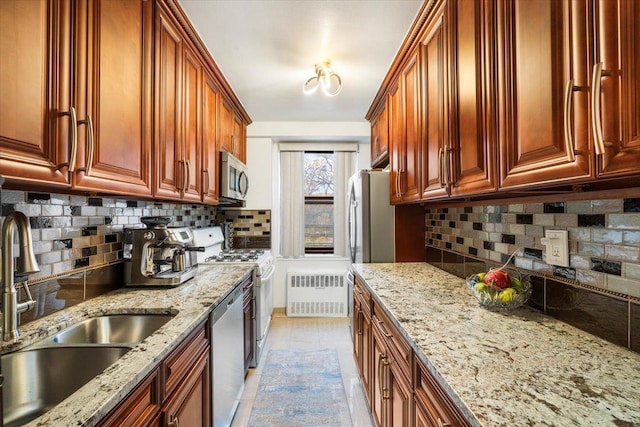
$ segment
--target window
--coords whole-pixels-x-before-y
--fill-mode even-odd
[[[334,152],[304,152],[304,159],[304,238],[304,244],[305,254],[334,254],[334,190],[335,186],[334,169]]]

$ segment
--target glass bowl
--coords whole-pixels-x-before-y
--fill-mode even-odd
[[[511,280],[511,284],[503,289],[499,289],[491,285],[484,283],[481,273],[477,273],[468,277],[466,281],[468,287],[479,302],[480,306],[491,311],[509,311],[518,308],[527,302],[531,295],[532,289],[530,281],[528,276],[522,276],[517,272],[511,271],[507,271]]]

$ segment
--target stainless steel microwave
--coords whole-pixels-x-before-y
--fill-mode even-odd
[[[231,154],[226,152],[222,152],[220,165],[221,173],[221,180],[220,197],[223,198],[242,201],[245,200],[249,186],[249,182],[248,178],[246,165],[240,160]]]

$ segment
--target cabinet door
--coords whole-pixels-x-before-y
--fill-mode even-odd
[[[409,381],[405,376],[398,364],[396,364],[392,356],[387,367],[388,372],[387,376],[388,398],[388,409],[386,417],[386,425],[391,426],[411,426],[411,420],[412,390]]]
[[[593,128],[596,150],[598,162],[598,177],[612,177],[640,173],[640,61],[640,25],[640,3],[636,0],[599,0],[594,2],[595,30],[595,65],[593,71]]]
[[[403,127],[404,131],[399,138],[399,143],[404,145],[404,149],[406,160],[406,165],[401,174],[402,199],[406,202],[416,201],[421,197],[420,190],[421,157],[422,153],[421,140],[422,142],[420,125],[421,121],[421,110],[420,106],[421,100],[420,91],[421,87],[420,76],[420,50],[417,49],[401,73],[401,85],[403,101],[404,119]]]
[[[220,151],[228,152],[233,154],[234,152],[233,130],[235,118],[234,117],[234,113],[232,108],[225,99],[221,95],[220,100],[220,106],[219,110],[220,116],[220,139],[219,143]]]
[[[447,196],[449,179],[445,173],[445,132],[446,114],[445,107],[446,57],[445,42],[446,34],[444,16],[443,12],[436,13],[422,45],[423,69],[422,73],[423,87],[423,105],[424,135],[421,177],[422,199]]]
[[[385,104],[382,109],[372,122],[371,147],[371,164],[372,168],[385,167],[388,163],[388,117],[387,119],[388,111]]]
[[[70,75],[71,57],[70,49],[71,13],[69,0],[54,2],[44,0],[1,0],[0,7],[0,173],[8,182],[45,182],[49,185],[65,187],[69,184],[67,169],[70,144],[74,129],[70,125],[69,109],[71,105]]]
[[[149,420],[159,414],[160,409],[159,384],[158,370],[154,368],[154,371],[146,378],[106,417],[99,422],[99,427],[120,427],[135,426],[156,425]]]
[[[371,402],[371,360],[372,356],[371,351],[371,314],[363,307],[366,303],[364,299],[359,296],[359,292],[356,287],[354,290],[354,302],[353,333],[354,357],[359,371],[362,384],[367,400]]]
[[[186,201],[201,201],[202,143],[202,115],[201,110],[202,100],[201,96],[202,80],[202,66],[200,61],[193,51],[184,42],[183,63],[183,87],[182,118],[183,128],[181,142],[182,147],[181,162],[185,172],[182,178],[182,199]]]
[[[445,147],[445,172],[451,182],[450,193],[454,195],[475,194],[497,190],[496,167],[495,132],[492,95],[496,85],[492,78],[493,66],[493,34],[490,30],[492,22],[491,2],[484,0],[472,0],[461,2],[452,1],[447,4],[446,18],[449,23],[451,60],[450,65],[450,109],[449,107],[450,136]]]
[[[194,427],[209,426],[211,421],[210,368],[210,363],[209,350],[203,352],[185,378],[180,384],[177,389],[165,402],[161,414],[164,426],[174,425],[184,427]]]
[[[154,196],[165,198],[180,199],[180,190],[186,170],[181,161],[181,120],[179,107],[182,103],[182,67],[183,41],[182,36],[170,17],[159,2],[156,8],[155,47],[155,134],[154,138],[155,160]]]
[[[404,131],[404,122],[402,104],[402,96],[399,83],[397,81],[391,88],[388,94],[387,103],[389,126],[389,154],[390,176],[390,200],[392,204],[399,204],[402,200],[402,193],[400,183],[402,172],[406,164],[404,145],[401,138]]]
[[[202,120],[203,126],[203,154],[202,187],[203,197],[202,201],[206,204],[217,204],[219,201],[218,186],[219,165],[218,144],[217,130],[218,128],[218,100],[220,95],[219,90],[212,77],[205,71],[203,79],[203,116]]]
[[[77,169],[73,177],[73,186],[77,189],[144,195],[151,195],[151,116],[152,70],[151,66],[152,32],[152,3],[144,0],[118,0],[108,1],[78,2],[76,43],[78,71],[75,78],[78,120],[78,140]]]
[[[506,0],[497,3],[498,117],[500,156],[500,188],[509,188],[536,185],[550,185],[582,178],[589,178],[592,174],[587,128],[579,125],[588,113],[587,97],[577,93],[573,89],[587,90],[587,57],[585,25],[586,20],[584,2],[576,1],[572,2],[551,0]]]
[[[387,369],[389,361],[383,337],[375,326],[372,329],[371,351],[372,355],[372,368],[370,406],[372,418],[376,426],[384,426],[385,417],[386,413],[384,409],[388,398],[388,390],[386,387],[386,381]]]

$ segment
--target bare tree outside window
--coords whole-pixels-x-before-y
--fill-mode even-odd
[[[334,152],[305,152],[304,159],[305,219],[305,253],[321,253],[332,254],[334,250],[334,219],[333,215],[334,179]]]

